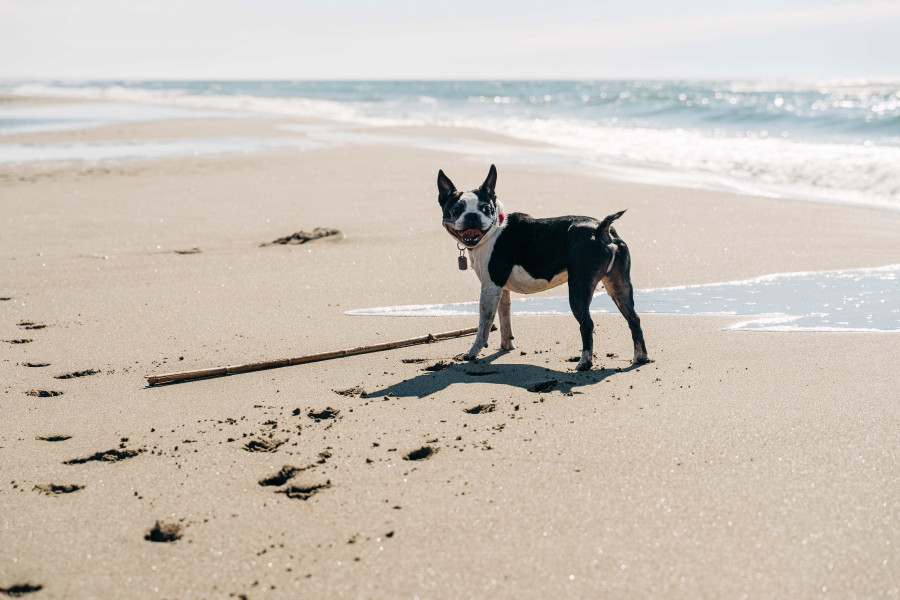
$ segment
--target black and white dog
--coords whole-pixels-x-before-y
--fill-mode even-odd
[[[610,225],[626,211],[611,215],[600,221],[590,217],[576,216],[536,219],[522,213],[505,214],[503,205],[495,196],[497,172],[492,164],[489,173],[481,187],[468,192],[459,192],[442,170],[438,175],[439,203],[443,211],[443,225],[454,238],[468,250],[481,284],[479,329],[473,347],[462,357],[472,361],[486,345],[495,315],[499,312],[501,349],[508,351],[514,348],[510,317],[510,292],[528,294],[546,290],[568,281],[570,307],[580,325],[583,349],[577,370],[588,370],[592,367],[593,324],[589,309],[596,286],[601,282],[629,324],[634,344],[634,363],[647,363],[648,357],[638,316],[635,312],[630,274],[630,255],[627,246]]]

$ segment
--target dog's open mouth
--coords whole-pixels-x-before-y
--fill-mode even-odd
[[[471,248],[477,246],[478,244],[484,236],[484,231],[476,228],[471,228],[461,231],[457,230],[451,226],[447,226],[447,230],[456,238],[466,246]]]

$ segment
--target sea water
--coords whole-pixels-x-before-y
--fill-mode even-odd
[[[828,81],[360,81],[330,82],[286,81],[188,81],[0,82],[0,92],[22,95],[85,99],[92,103],[0,105],[0,162],[29,162],[43,160],[95,160],[255,151],[286,145],[301,148],[360,143],[415,145],[463,153],[487,161],[582,165],[622,179],[850,204],[900,211],[900,81]],[[900,266],[890,265],[882,268],[773,275],[742,281],[636,291],[638,312],[733,315],[740,319],[730,328],[771,330],[900,331]],[[298,133],[298,137],[273,139],[217,138],[54,144],[3,144],[3,135],[89,127],[118,122],[189,118],[218,118],[264,114],[286,119],[281,128]],[[440,138],[379,134],[379,128],[406,125],[466,126],[543,144],[538,148]],[[429,316],[478,313],[474,303],[363,309],[349,314]],[[513,309],[520,314],[568,314],[567,298],[516,299]],[[591,310],[615,311],[610,299],[601,293]],[[328,120],[332,125],[297,124],[293,118]]]
[[[734,316],[736,321],[725,329],[734,330],[781,331],[841,331],[900,332],[900,263],[877,268],[774,274],[738,281],[642,290],[634,292],[636,312],[688,315],[700,314]],[[478,302],[463,303],[395,306],[351,310],[345,314],[360,316],[443,316],[478,315]],[[571,314],[567,297],[531,297],[512,300],[512,313],[519,315],[556,315]],[[598,293],[592,302],[591,311],[603,313],[618,311],[606,293]]]
[[[470,127],[551,145],[549,150],[530,154],[527,159],[607,167],[605,174],[675,185],[727,189],[739,192],[856,204],[900,211],[900,81],[843,80],[839,81],[404,81],[352,82],[264,81],[190,81],[0,82],[0,90],[17,94],[121,101],[174,107],[303,118],[320,118],[356,126],[434,125]],[[35,120],[30,127],[48,126]]]

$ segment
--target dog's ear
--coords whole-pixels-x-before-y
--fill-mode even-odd
[[[439,192],[439,204],[443,205],[445,200],[452,194],[457,191],[451,180],[444,174],[442,170],[439,170],[437,181],[437,185]]]
[[[490,168],[489,173],[481,188],[483,190],[489,195],[487,196],[493,197],[496,189],[497,173],[495,166],[492,164]]]

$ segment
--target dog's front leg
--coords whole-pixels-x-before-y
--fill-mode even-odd
[[[474,343],[470,350],[462,356],[466,360],[474,360],[482,349],[487,346],[488,338],[497,310],[502,293],[502,288],[494,285],[482,286],[480,298],[480,315],[478,332]]]
[[[512,333],[511,324],[511,317],[510,294],[509,290],[504,289],[500,297],[498,311],[501,339],[501,350],[508,351],[515,349],[513,342],[514,337]]]

